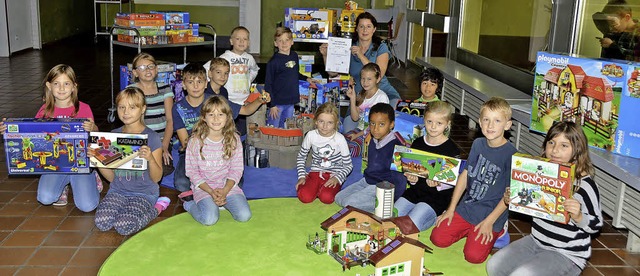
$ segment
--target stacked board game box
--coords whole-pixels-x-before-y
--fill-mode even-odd
[[[17,118],[9,118],[4,122],[8,129],[4,135],[6,158],[9,174],[17,174],[86,173],[90,172],[87,155],[88,134],[84,129],[82,125],[85,119],[73,119],[69,118],[51,119]]]
[[[135,170],[147,170],[147,160],[138,156],[140,147],[147,144],[148,134],[132,134],[104,132],[91,132],[89,136],[89,152],[93,154],[90,160],[90,166],[100,168],[122,169]]]
[[[567,198],[571,198],[574,192],[575,170],[574,164],[553,162],[545,158],[519,153],[515,153],[512,157],[510,188],[510,199],[509,210],[548,220],[566,224],[570,219],[568,214],[563,205]]]

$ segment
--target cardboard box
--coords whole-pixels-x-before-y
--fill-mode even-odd
[[[400,101],[399,101],[396,107],[396,111],[397,111],[401,112],[420,117],[423,117],[424,115],[425,110],[428,104],[428,103],[421,102],[417,102],[410,100],[402,100]]]
[[[323,39],[327,39],[329,37],[330,31],[329,25],[327,21],[294,21],[290,28],[293,33],[293,38]]]
[[[310,22],[317,21],[322,21],[324,22],[322,27],[325,28],[326,33],[322,32],[327,36],[321,37],[312,37],[315,38],[326,38],[332,34],[334,25],[337,21],[337,10],[331,9],[303,8],[285,8],[285,15],[284,26],[290,28],[295,34],[296,30],[300,30],[299,26],[302,26],[295,22],[304,21]],[[298,37],[302,38],[303,36],[299,35],[293,37]],[[313,24],[311,23],[304,23],[307,24]]]
[[[170,36],[175,35],[186,35],[191,36],[193,33],[194,32],[190,29],[183,29],[181,30],[167,30],[165,31],[166,35]]]
[[[140,36],[149,36],[166,35],[166,32],[165,27],[161,26],[160,27],[156,26],[143,26],[135,28]],[[119,35],[136,36],[136,31],[132,30],[118,29],[116,29],[114,33]]]
[[[148,26],[165,26],[165,21],[162,19],[141,19],[131,20],[120,18],[115,18],[115,24],[121,26],[131,27]]]
[[[134,83],[132,70],[128,69],[133,65],[129,64],[127,66],[123,65],[120,65],[120,90],[122,90],[129,85]],[[156,82],[159,86],[170,85],[174,83],[177,78],[175,70],[174,71],[158,72],[158,76],[156,78]],[[170,64],[162,61],[157,61],[162,65],[166,65]],[[176,64],[173,64],[173,68],[175,68]]]
[[[520,153],[517,153],[512,156],[510,190],[510,199],[509,210],[525,214],[544,219],[566,224],[570,218],[568,213],[564,208],[563,204],[566,199],[571,198],[574,192],[575,170],[575,164],[552,162],[548,159]]]
[[[640,105],[640,82],[637,81],[640,70],[640,64],[616,62],[605,60],[578,58],[539,52],[537,58],[537,63],[535,75],[530,130],[545,134],[555,121],[572,121],[581,125],[590,146],[628,156],[640,158],[640,125],[634,122],[635,108]]]
[[[459,176],[464,167],[466,161],[461,159],[446,156],[401,146],[396,145],[394,149],[393,157],[393,162],[390,167],[393,170],[400,172],[408,173],[423,178],[436,181],[450,185],[455,186]]]
[[[165,18],[164,14],[144,13],[116,13],[116,18],[130,20],[165,20]]]
[[[83,119],[62,118],[58,119],[10,118],[9,118],[4,122],[8,129],[4,135],[4,141],[7,165],[9,174],[84,173],[90,173],[89,162],[86,154],[87,150],[88,134],[82,127]]]
[[[173,35],[169,36],[169,43],[172,44],[188,43],[189,41],[189,37],[191,36],[184,34],[176,34],[178,35]]]
[[[299,55],[299,72],[303,75],[307,76],[308,77],[312,77],[312,67],[315,61],[315,56],[313,55]]]
[[[395,125],[394,129],[398,134],[399,138],[404,145],[410,146],[414,140],[426,134],[424,122],[423,118],[405,113],[396,111],[395,114]]]
[[[191,43],[195,43],[202,42],[206,41],[204,39],[204,37],[200,36],[189,36],[188,38],[188,42]]]
[[[90,167],[117,169],[140,170],[147,170],[147,160],[138,156],[140,146],[147,145],[148,134],[132,134],[104,132],[90,132],[89,139],[89,146],[88,150],[94,154],[90,159]]]
[[[155,14],[162,14],[165,20],[166,25],[167,24],[177,24],[190,23],[190,16],[189,12],[177,11],[150,11],[150,13]]]
[[[327,83],[334,83],[332,82],[338,83],[338,84],[340,91],[340,106],[349,106],[350,102],[349,103],[349,99],[346,95],[347,89],[348,91],[349,80],[348,76],[343,76],[335,78],[330,78]]]
[[[138,44],[138,41],[141,41],[141,45],[161,45],[168,44],[168,36],[163,35],[153,36],[136,36],[120,35],[121,34],[117,35],[117,41],[123,42],[127,43]]]

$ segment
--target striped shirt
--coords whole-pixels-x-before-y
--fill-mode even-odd
[[[200,154],[200,149],[201,143],[200,139],[194,138],[189,140],[186,151],[185,160],[186,176],[191,180],[191,187],[194,192],[194,200],[198,202],[203,199],[211,196],[197,186],[204,183],[213,189],[224,187],[227,179],[232,180],[237,184],[232,188],[227,195],[239,194],[243,194],[242,190],[237,185],[243,173],[244,168],[243,161],[243,152],[240,137],[236,135],[237,142],[235,151],[229,159],[223,159],[224,150],[222,141],[213,141],[208,138],[204,139],[204,146],[202,150],[203,160]]]
[[[532,235],[537,244],[545,249],[557,251],[567,257],[582,269],[585,268],[587,260],[591,255],[591,234],[595,234],[602,228],[603,222],[599,199],[599,192],[597,187],[589,175],[580,179],[580,188],[572,197],[580,202],[582,211],[582,220],[578,225],[571,219],[567,225],[545,220],[534,218],[532,226]]]
[[[170,85],[166,85],[157,87],[158,93],[151,95],[145,95],[146,106],[146,112],[144,118],[145,125],[157,133],[162,137],[164,137],[164,133],[166,126],[166,117],[164,101],[168,98],[173,98],[174,96],[173,92]],[[142,88],[135,83],[131,85],[140,88]]]
[[[311,171],[322,172],[330,172],[332,176],[337,178],[340,183],[344,183],[348,175],[352,169],[352,164],[349,149],[346,140],[343,135],[337,132],[330,137],[321,136],[316,129],[308,132],[305,137],[297,157],[297,169],[298,179],[306,177],[305,164],[306,158],[309,152],[312,151]]]

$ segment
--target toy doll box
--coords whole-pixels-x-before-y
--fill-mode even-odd
[[[427,152],[402,146],[395,145],[393,156],[393,162],[390,168],[395,171],[409,173],[421,177],[455,186],[462,169],[464,168],[465,160]]]
[[[633,121],[636,116],[635,108],[640,105],[640,84],[639,80],[640,64],[636,63],[627,63],[572,57],[539,52],[537,58],[534,86],[530,129],[545,134],[555,121],[573,121],[581,126],[588,140],[588,144],[593,147],[633,157],[640,158],[640,125]]]
[[[91,132],[89,138],[89,152],[93,155],[90,159],[90,167],[117,169],[140,170],[147,170],[147,160],[138,156],[140,147],[147,144],[148,134],[132,134],[104,132]]]
[[[90,170],[86,153],[87,149],[88,133],[84,131],[82,124],[85,120],[68,118],[52,119],[10,118],[5,121],[7,128],[4,138],[8,174],[22,174],[77,173],[89,173]]]
[[[520,153],[517,153],[512,156],[510,188],[510,199],[509,210],[565,224],[569,222],[569,214],[564,208],[563,202],[574,194],[575,167],[573,164],[552,162],[548,159]]]

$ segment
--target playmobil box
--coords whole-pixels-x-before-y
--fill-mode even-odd
[[[393,156],[393,162],[390,167],[393,170],[400,172],[408,173],[423,178],[440,182],[453,186],[455,185],[461,172],[464,168],[465,160],[432,153],[402,146],[395,145]]]
[[[147,170],[147,160],[138,156],[140,147],[147,144],[148,134],[132,134],[104,132],[90,132],[89,139],[89,144],[88,151],[93,154],[90,160],[90,166],[100,168],[122,169],[135,170]]]
[[[533,92],[532,108],[530,129],[537,132],[546,133],[553,123],[559,121],[573,121],[581,126],[588,140],[590,146],[624,155],[640,158],[640,125],[634,122],[636,115],[635,108],[640,105],[640,84],[637,80],[640,64],[581,58],[538,52]]]
[[[567,198],[571,198],[574,192],[575,170],[575,164],[552,162],[548,159],[520,153],[516,153],[512,157],[511,165],[510,198],[509,210],[525,214],[544,219],[566,224],[570,218],[568,213],[564,208],[564,203]]]
[[[88,134],[84,129],[82,125],[85,119],[62,118],[58,119],[10,118],[9,118],[4,122],[8,129],[4,135],[4,141],[7,165],[9,174],[38,174],[61,173],[90,173],[88,158],[86,154],[87,150]]]
[[[347,89],[348,91],[349,81],[349,77],[344,75],[341,75],[343,76],[328,79],[328,83],[337,83],[340,91],[339,93],[340,95],[340,106],[349,106],[349,99],[346,95]]]
[[[395,123],[394,130],[398,133],[397,137],[405,146],[410,146],[416,138],[423,136],[426,132],[423,118],[405,113],[396,111],[395,114]]]

